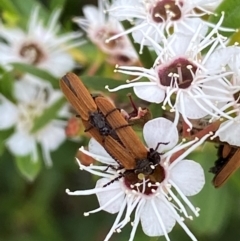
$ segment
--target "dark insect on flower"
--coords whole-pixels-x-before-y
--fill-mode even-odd
[[[168,144],[166,143],[159,142],[155,149],[151,148],[147,150],[132,128],[121,114],[117,111],[113,111],[109,112],[110,107],[109,104],[111,104],[106,98],[102,97],[98,97],[95,101],[100,111],[105,115],[108,122],[111,126],[116,132],[121,141],[122,145],[117,147],[119,153],[125,151],[129,152],[134,159],[136,164],[134,171],[137,175],[141,173],[145,175],[149,175],[153,173],[155,166],[159,164],[161,159],[160,157],[161,153],[157,152],[157,150],[160,144]],[[109,148],[114,148],[113,143],[117,141],[109,139],[107,140],[111,142],[105,142],[105,149],[109,152]]]
[[[217,154],[218,158],[215,162],[215,166],[211,167],[209,171],[215,174],[214,178],[213,179],[213,184],[216,188],[222,186],[227,180],[240,166],[240,148],[233,147],[228,144],[220,144],[218,148],[218,150]]]
[[[77,76],[73,73],[69,73],[60,80],[60,85],[67,98],[80,115],[83,123],[86,129],[106,150],[117,162],[127,170],[131,170],[136,174],[151,175],[154,171],[155,167],[159,164],[161,159],[160,157],[161,153],[157,152],[157,150],[160,144],[168,144],[166,143],[159,142],[155,149],[151,148],[148,151],[147,149],[138,137],[132,128],[119,111],[109,100],[102,96],[92,97],[86,88]]]
[[[108,114],[104,115],[98,108],[95,102],[97,100],[101,102],[101,100],[98,100],[99,96],[93,97],[86,88],[83,84],[81,80],[73,73],[67,73],[60,81],[60,86],[65,96],[75,109],[81,118],[81,119],[86,131],[103,146],[114,159],[122,166],[126,169],[130,169],[131,170],[135,168],[135,160],[124,148],[120,143],[121,142],[114,129],[111,127],[106,118]],[[109,107],[108,112],[110,113],[113,111],[119,112],[116,108],[111,102],[106,99],[109,104],[108,107]],[[111,144],[107,144],[112,142],[114,143],[113,148]],[[117,151],[121,148],[120,152]],[[101,99],[105,99],[103,96]],[[127,121],[125,124],[128,125]],[[123,116],[120,114],[121,118]]]

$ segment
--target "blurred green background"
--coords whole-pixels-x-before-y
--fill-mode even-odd
[[[6,150],[0,158],[0,240],[5,241],[50,241],[55,240],[62,241],[66,240],[73,241],[100,241],[104,239],[116,216],[103,212],[84,217],[83,212],[98,208],[98,203],[95,196],[83,196],[77,197],[69,196],[65,193],[65,189],[76,190],[90,189],[94,187],[95,181],[89,174],[79,170],[74,158],[75,154],[81,143],[67,141],[57,151],[52,154],[54,164],[52,168],[48,169],[43,165],[41,173],[34,182],[29,183],[21,176],[11,155]],[[236,172],[223,187],[216,189],[211,184],[212,175],[208,171],[216,159],[216,148],[211,144],[207,144],[200,150],[192,155],[192,158],[199,161],[204,167],[206,175],[206,184],[203,191],[195,197],[190,199],[194,205],[201,208],[200,217],[196,218],[192,221],[187,221],[188,226],[200,241],[223,241],[227,240],[236,241],[240,240],[240,171]],[[48,10],[55,6],[60,6],[63,10],[61,17],[62,24],[68,29],[78,29],[77,26],[71,23],[71,17],[82,15],[82,6],[91,3],[96,3],[96,1],[56,0],[43,0],[38,2]],[[30,12],[32,7],[36,1],[30,0],[1,0],[0,6],[1,16],[4,12],[4,8],[15,9],[22,14],[21,18],[25,18],[24,13]],[[169,235],[172,241],[186,241],[190,239],[177,224]],[[124,241],[128,239],[131,229],[130,223],[120,234],[115,234],[111,240],[116,241]],[[151,240],[150,238],[143,234],[140,225],[134,240],[141,241]],[[159,240],[166,240],[162,236]],[[102,91],[105,84],[102,84]]]

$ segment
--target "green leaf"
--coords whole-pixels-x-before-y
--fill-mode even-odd
[[[148,108],[149,108],[151,113],[152,113],[152,118],[157,118],[163,116],[163,108],[162,110],[161,105],[155,103],[151,103]]]
[[[213,178],[213,174],[209,172],[209,168],[213,166],[216,159],[216,149],[213,144],[206,143],[204,148],[201,153],[195,153],[190,155],[192,160],[198,161],[204,169],[205,173],[206,183],[202,191],[197,195],[191,198],[193,205],[201,209],[200,216],[194,219],[194,222],[191,222],[187,225],[191,225],[196,232],[200,233],[207,233],[213,235],[220,231],[227,221],[231,213],[232,198],[229,192],[229,188],[227,184],[219,189],[214,188],[211,182]]]
[[[31,133],[35,133],[36,132],[42,128],[52,120],[57,117],[57,115],[60,109],[63,105],[65,102],[66,104],[65,98],[61,98],[58,100],[48,108],[44,110],[44,113],[40,116],[35,119],[34,122],[33,128],[31,129]]]
[[[157,241],[161,239],[158,237],[151,237],[149,241]]]
[[[106,93],[108,96],[113,95],[111,96],[115,95],[114,91],[113,93],[107,92],[109,91],[105,89],[105,86],[109,85],[109,88],[114,88],[123,84],[125,84],[127,83],[123,81],[110,78],[106,78],[101,76],[82,76],[80,77],[85,86],[88,88],[91,93],[102,91]],[[125,88],[127,89],[123,89],[117,92],[117,96],[114,96],[117,98],[112,98],[118,101],[124,102],[127,99],[127,102],[129,102],[128,98],[127,98],[127,94],[131,92],[132,90],[132,88]]]
[[[21,16],[25,17],[26,22],[28,22],[29,18],[29,17],[34,9],[35,8],[40,6],[40,14],[42,18],[42,19],[47,18],[49,14],[47,12],[46,8],[44,8],[44,6],[40,1],[34,0],[26,0],[22,1],[16,0],[11,0],[14,5],[19,9]]]
[[[16,14],[17,15],[18,15],[18,11],[16,7],[11,1],[7,0],[1,0],[0,3],[0,9],[3,9],[5,11]]]
[[[212,23],[217,23],[221,17],[221,13],[224,12],[225,14],[224,20],[222,24],[223,27],[236,28],[240,28],[240,13],[239,15],[240,9],[240,4],[239,0],[224,0],[218,7],[215,12],[216,14],[217,12],[217,16],[211,15],[210,19],[208,20]],[[228,37],[234,34],[234,32],[228,32],[220,31],[221,34]]]
[[[14,69],[23,73],[27,73],[31,74],[40,78],[44,81],[47,81],[51,83],[54,88],[59,88],[58,79],[52,75],[48,72],[44,70],[43,70],[31,65],[20,63],[12,63],[12,65],[14,68]]]
[[[112,88],[114,88],[122,84],[126,84],[123,81],[110,78],[106,78],[101,76],[80,76],[80,78],[84,84],[88,89],[99,90],[103,91],[104,89],[105,91],[105,86],[108,85]]]
[[[13,95],[13,90],[14,78],[12,72],[8,72],[3,70],[4,69],[0,69],[0,75],[1,73],[0,82],[0,93],[4,95],[7,98],[12,101],[14,100]]]
[[[152,56],[149,50],[146,46],[143,47],[142,52],[143,53],[139,54],[140,44],[136,43],[133,38],[131,34],[128,35],[128,36],[136,52],[139,56],[139,58],[142,64],[145,68],[150,68],[152,67],[154,62],[152,58]],[[124,27],[126,30],[131,28],[133,26],[127,21],[123,21],[122,23]]]
[[[65,4],[66,0],[51,0],[50,3],[50,9],[55,10],[56,8],[60,8],[61,7],[62,9]]]
[[[18,169],[23,176],[29,181],[34,181],[37,176],[39,173],[41,169],[41,163],[38,159],[38,161],[33,161],[30,155],[28,156],[15,156],[16,164]]]

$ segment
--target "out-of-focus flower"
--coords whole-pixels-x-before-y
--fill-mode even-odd
[[[61,11],[55,11],[50,18],[47,26],[44,26],[42,20],[39,15],[39,8],[35,8],[29,20],[29,23],[27,31],[17,28],[7,28],[2,24],[0,28],[0,37],[5,41],[0,43],[0,51],[1,53],[0,64],[4,66],[9,67],[13,63],[17,62],[29,64],[48,71],[58,78],[74,68],[75,64],[73,59],[67,50],[82,44],[81,33],[74,32],[63,34],[58,34],[60,27],[57,22]]]
[[[232,99],[224,108],[226,109],[227,113],[233,117],[232,119],[226,120],[222,118],[223,123],[219,127],[215,134],[212,138],[213,139],[218,136],[220,141],[229,143],[231,145],[240,146],[240,124],[239,126],[240,120],[240,106],[239,102],[240,80],[240,47],[236,45],[237,46],[229,46],[223,49],[220,49],[212,54],[209,59],[208,64],[209,67],[217,69],[219,67],[230,70],[233,73],[228,80],[230,84],[228,87],[229,95]]]
[[[218,25],[220,25],[223,19],[223,17],[213,30],[207,36],[203,37],[204,30],[202,25],[197,25],[193,36],[186,36],[183,34],[174,34],[169,38],[164,40],[164,46],[159,45],[145,34],[145,37],[150,40],[158,56],[152,68],[148,69],[136,66],[117,66],[116,71],[138,77],[132,80],[127,84],[111,89],[106,86],[110,91],[116,91],[125,88],[134,87],[135,94],[140,98],[153,103],[163,103],[164,110],[167,104],[171,107],[171,111],[182,114],[184,120],[191,129],[192,125],[188,119],[198,119],[210,115],[210,117],[219,118],[220,115],[230,119],[232,117],[224,113],[225,105],[232,101],[232,92],[229,86],[231,85],[226,77],[232,77],[232,72],[225,68],[219,65],[212,67],[208,64],[209,59],[216,49],[218,44],[222,44],[217,48],[226,48],[224,42],[225,38],[218,33]],[[144,77],[148,78],[150,82],[134,82]],[[203,56],[202,50],[208,48],[208,52]],[[223,60],[227,57],[224,55],[218,57]]]
[[[86,32],[89,38],[100,50],[108,55],[108,61],[112,64],[120,64],[129,65],[138,62],[138,57],[135,51],[132,46],[130,41],[127,36],[123,36],[116,39],[110,42],[106,42],[107,39],[112,36],[123,32],[124,30],[122,26],[119,21],[112,17],[107,15],[104,11],[104,1],[100,0],[98,2],[98,8],[92,5],[87,5],[83,8],[83,12],[85,17],[76,17],[72,20],[75,22]]]
[[[19,156],[26,156],[30,155],[33,161],[38,161],[38,155],[37,144],[40,144],[44,160],[47,166],[51,166],[52,162],[50,152],[56,150],[66,138],[65,129],[65,122],[58,119],[51,120],[41,128],[35,132],[32,131],[36,118],[40,117],[44,112],[48,108],[62,97],[61,92],[56,90],[51,89],[51,90],[30,85],[26,82],[22,81],[15,82],[15,91],[16,103],[11,102],[2,95],[0,95],[0,109],[1,115],[0,130],[11,128],[14,128],[14,133],[6,140],[5,144],[14,155]],[[66,117],[68,114],[63,107],[59,112],[58,116]]]
[[[130,216],[135,212],[132,231],[129,240],[133,240],[138,225],[140,221],[144,232],[149,236],[160,236],[164,235],[167,240],[170,240],[168,234],[177,222],[178,222],[192,240],[197,240],[184,223],[184,218],[180,216],[179,211],[187,218],[192,219],[185,208],[184,204],[188,206],[194,215],[198,216],[199,209],[193,206],[187,197],[197,194],[202,188],[205,182],[204,173],[200,165],[191,160],[184,159],[189,153],[206,140],[209,135],[201,139],[200,141],[196,140],[183,144],[176,145],[178,141],[178,133],[174,124],[169,120],[162,118],[157,118],[146,123],[143,130],[144,138],[149,148],[156,148],[159,142],[168,142],[167,145],[160,145],[158,148],[159,153],[166,151],[161,157],[160,163],[155,168],[151,175],[136,174],[133,170],[117,170],[118,165],[94,139],[91,139],[89,145],[89,152],[81,148],[80,150],[90,156],[101,162],[104,166],[98,165],[83,166],[79,161],[80,168],[103,178],[98,180],[95,188],[91,190],[79,191],[71,192],[67,189],[67,193],[71,195],[85,195],[96,194],[100,205],[98,209],[85,213],[85,216],[103,210],[113,214],[118,213],[117,217],[111,229],[105,239],[105,241],[109,240],[112,235],[115,231],[119,232],[130,220]],[[188,147],[190,148],[172,162],[170,160],[173,154]]]
[[[143,34],[144,33],[154,40],[155,42],[160,43],[164,37],[166,31],[169,35],[174,28],[174,32],[181,32],[185,34],[191,34],[195,32],[194,24],[196,21],[209,25],[208,23],[201,20],[200,16],[212,13],[206,9],[208,6],[219,1],[216,0],[181,0],[183,1],[175,0],[159,0],[141,1],[135,0],[131,1],[125,0],[114,0],[112,4],[106,10],[113,16],[121,20],[129,20],[133,26],[133,27],[112,37],[109,37],[109,41],[114,40],[119,37],[129,33],[132,33],[134,40],[142,45],[152,45]]]

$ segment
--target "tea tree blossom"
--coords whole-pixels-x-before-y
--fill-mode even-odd
[[[211,12],[207,10],[207,7],[219,1],[213,0],[206,1],[202,0],[195,1],[191,0],[185,1],[187,0],[178,1],[180,0],[160,0],[140,1],[114,0],[111,6],[106,10],[115,17],[121,20],[129,20],[134,26],[122,33],[117,34],[113,37],[109,37],[108,42],[110,42],[115,39],[125,34],[132,33],[134,40],[142,46],[147,45],[151,46],[151,42],[142,34],[144,33],[154,40],[155,42],[160,43],[164,37],[165,30],[170,36],[171,28],[173,28],[175,32],[181,32],[185,34],[189,33],[191,34],[195,32],[195,29],[193,24],[195,21],[204,23],[206,25],[211,25],[206,22],[202,21],[200,17],[205,14],[211,14]],[[201,10],[196,12],[196,9]]]
[[[108,16],[104,13],[104,5],[105,7],[104,1],[100,0],[98,2],[98,7],[91,5],[87,5],[83,7],[83,12],[85,17],[76,17],[72,20],[75,22],[86,32],[89,38],[102,52],[106,53],[108,57],[108,61],[113,64],[127,64],[127,65],[136,63],[138,57],[129,40],[127,36],[120,37],[109,43],[105,40],[112,36],[120,33],[124,31],[122,26],[119,21],[112,17]]]
[[[62,95],[60,91],[46,89],[30,85],[26,82],[16,82],[15,88],[16,96],[16,103],[11,102],[2,95],[0,95],[0,109],[1,115],[0,130],[4,130],[10,128],[14,128],[14,133],[4,142],[12,154],[16,156],[30,156],[33,161],[38,161],[38,155],[37,144],[40,144],[44,160],[47,166],[52,165],[52,162],[50,152],[56,150],[66,138],[64,127],[66,122],[56,119],[51,120],[41,128],[35,132],[31,132],[36,118],[42,115],[47,108],[60,99]],[[62,111],[58,114],[65,117],[68,112]]]
[[[80,38],[82,34],[80,33],[74,32],[63,34],[58,34],[60,27],[58,22],[60,11],[55,11],[50,18],[50,19],[46,27],[39,15],[39,8],[35,8],[30,17],[27,32],[19,28],[8,28],[2,24],[0,28],[0,37],[5,41],[0,43],[0,51],[1,53],[0,64],[7,67],[13,63],[17,62],[29,64],[48,71],[57,77],[64,75],[68,71],[74,68],[75,64],[73,59],[67,50],[80,45],[83,42]]]
[[[224,38],[217,32],[218,26],[210,32],[207,36],[203,38],[204,27],[199,24],[193,36],[186,36],[183,34],[173,34],[170,38],[165,39],[163,48],[146,35],[145,37],[151,41],[152,45],[158,56],[152,68],[148,69],[136,66],[117,66],[116,72],[121,72],[129,75],[138,76],[127,84],[111,89],[107,85],[106,88],[110,91],[115,91],[126,88],[133,87],[135,94],[140,98],[153,103],[162,103],[162,106],[165,110],[169,105],[171,111],[178,112],[182,114],[184,120],[191,129],[191,125],[189,119],[198,119],[210,115],[210,117],[218,118],[222,116],[228,119],[232,118],[226,114],[222,110],[227,103],[232,101],[232,95],[229,87],[231,83],[226,79],[232,75],[232,71],[229,71],[221,66],[217,68],[208,67],[208,60],[216,49],[218,44],[222,44],[219,48],[225,48]],[[135,82],[144,77],[151,82]],[[200,52],[211,45],[207,53],[204,55]],[[222,18],[218,24],[221,25]],[[217,37],[212,36],[216,33]],[[221,58],[225,58],[223,55]]]
[[[67,190],[68,195],[85,195],[96,194],[100,205],[100,207],[92,211],[86,212],[84,216],[103,210],[113,214],[118,212],[115,222],[104,240],[108,241],[115,231],[120,232],[123,227],[128,223],[135,210],[135,215],[132,224],[132,231],[129,240],[133,240],[137,227],[140,221],[145,235],[152,236],[165,236],[166,240],[170,240],[168,234],[177,222],[182,227],[192,240],[197,240],[185,224],[182,215],[189,219],[193,218],[187,211],[185,204],[192,211],[195,216],[199,216],[199,209],[193,206],[187,197],[197,194],[202,188],[205,182],[203,170],[199,164],[191,160],[184,159],[189,153],[206,140],[209,135],[201,139],[200,141],[196,140],[176,145],[178,141],[178,133],[174,124],[170,121],[164,118],[156,118],[146,123],[143,130],[144,138],[149,148],[155,148],[160,140],[169,143],[166,145],[160,145],[158,148],[159,153],[163,153],[159,165],[155,166],[152,174],[147,176],[141,174],[137,174],[132,170],[119,169],[118,165],[98,143],[93,139],[90,140],[89,147],[89,151],[79,148],[82,152],[98,160],[102,165],[96,165],[85,166],[79,161],[80,170],[85,170],[93,174],[102,177],[97,181],[96,188],[89,190],[71,192]],[[169,161],[173,154],[189,146],[189,149],[173,161]],[[182,214],[179,214],[179,209]],[[178,193],[179,197],[175,194]]]
[[[229,46],[223,49],[221,49],[212,54],[208,62],[208,66],[211,66],[213,68],[217,68],[220,66],[228,69],[233,72],[229,79],[230,86],[228,86],[229,90],[229,94],[232,98],[232,101],[227,104],[224,108],[228,108],[228,114],[232,116],[232,119],[227,119],[222,118],[222,123],[219,127],[215,134],[211,139],[213,139],[218,136],[220,141],[229,143],[231,145],[236,146],[240,146],[240,142],[239,138],[240,132],[239,124],[240,120],[240,106],[239,101],[240,81],[240,47],[237,45],[233,46]],[[226,56],[223,58],[220,56]]]

